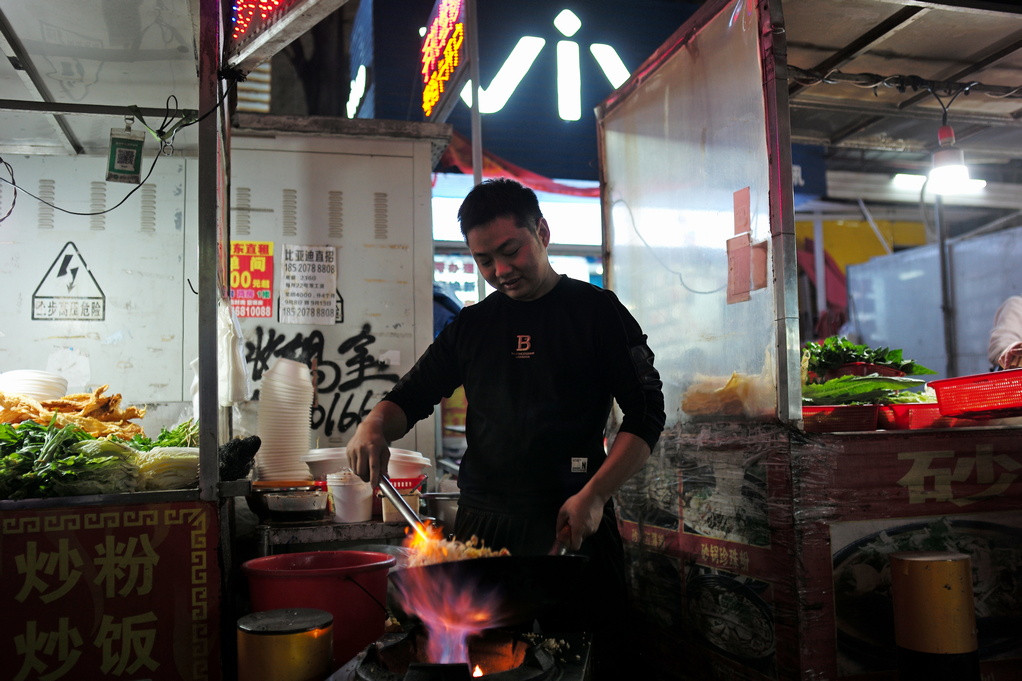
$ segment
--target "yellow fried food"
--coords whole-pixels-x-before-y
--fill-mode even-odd
[[[0,423],[17,424],[29,420],[46,426],[52,421],[61,426],[73,424],[95,437],[106,437],[111,435],[127,440],[138,434],[145,435],[142,427],[130,420],[142,418],[146,409],[133,406],[120,408],[121,394],[103,395],[109,386],[103,385],[88,393],[71,394],[55,400],[38,401],[26,395],[0,392]]]
[[[477,537],[473,536],[466,542],[433,536],[430,540],[413,542],[412,546],[415,550],[410,557],[408,567],[427,565],[436,563],[497,556],[509,556],[510,552],[505,548],[496,550],[485,547]]]

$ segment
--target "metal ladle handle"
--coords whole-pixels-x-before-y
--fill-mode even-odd
[[[384,496],[391,502],[409,525],[418,533],[423,536],[426,536],[425,527],[421,519],[409,505],[402,495],[394,488],[389,478],[385,475],[380,475],[379,487]]]

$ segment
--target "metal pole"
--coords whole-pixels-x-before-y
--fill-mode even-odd
[[[468,48],[472,98],[471,117],[471,131],[473,182],[473,186],[480,184],[482,180],[482,139],[479,95],[480,89],[480,78],[478,36],[477,5],[475,0],[467,0],[466,5],[468,29]],[[486,284],[481,274],[477,271],[477,298],[480,302],[486,296]]]
[[[955,333],[955,312],[953,304],[953,291],[947,229],[943,214],[943,205],[941,196],[937,195],[935,199],[935,220],[938,237],[940,280],[941,284],[942,312],[946,358],[946,377],[950,378],[958,375],[957,368],[957,355]]]
[[[824,235],[822,215],[818,210],[814,215],[814,269],[816,281],[816,322],[822,319],[827,312],[826,254],[824,243]]]
[[[198,122],[198,188],[198,322],[199,392],[200,498],[207,501],[217,500],[219,476],[218,466],[219,420],[217,355],[217,307],[220,290],[218,285],[219,189],[223,185],[218,115],[211,115]],[[222,42],[220,5],[216,3],[200,3],[200,68],[199,103],[201,111],[209,111],[216,107],[219,99],[219,71]]]
[[[479,184],[482,179],[482,145],[481,122],[479,104],[480,76],[479,61],[477,7],[476,0],[468,0],[466,4],[468,28],[468,46],[472,97],[471,120],[472,163],[474,184]]]

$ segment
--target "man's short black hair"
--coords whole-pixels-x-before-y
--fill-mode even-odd
[[[543,217],[536,194],[533,190],[509,178],[486,180],[475,186],[465,198],[458,212],[461,231],[465,239],[471,229],[500,217],[509,215],[513,216],[517,227],[527,229],[535,234],[540,219]]]

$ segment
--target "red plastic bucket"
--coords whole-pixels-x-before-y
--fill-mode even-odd
[[[359,551],[317,551],[268,556],[252,559],[242,564],[241,569],[248,579],[252,609],[256,612],[286,608],[314,608],[327,611],[333,615],[334,665],[340,667],[383,634],[387,615],[386,603],[389,568],[396,563],[395,557],[381,552]]]

